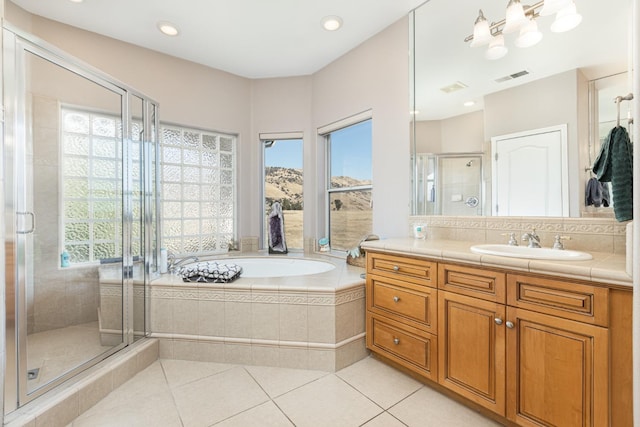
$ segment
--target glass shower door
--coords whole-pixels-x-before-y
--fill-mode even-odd
[[[126,284],[130,282],[123,264],[131,242],[123,238],[126,217],[123,213],[129,183],[123,178],[130,151],[126,143],[123,121],[126,94],[117,87],[86,74],[61,60],[5,32],[5,42],[14,41],[16,49],[8,55],[5,45],[5,65],[12,71],[4,76],[8,123],[4,133],[11,139],[6,157],[7,205],[15,207],[7,213],[7,238],[11,242],[10,251],[15,262],[11,269],[16,279],[9,290],[15,297],[7,300],[7,311],[15,312],[13,334],[7,333],[7,372],[15,365],[17,374],[17,389],[6,392],[6,410],[10,410],[31,400],[68,378],[126,345],[124,303]]]

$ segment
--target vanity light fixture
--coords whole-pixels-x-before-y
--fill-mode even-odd
[[[480,8],[479,13],[474,25],[473,35],[473,39],[471,42],[471,47],[481,46],[485,45],[489,43],[492,37],[491,31],[488,22],[484,16],[482,11]]]
[[[342,19],[338,16],[332,15],[328,16],[325,16],[321,21],[323,28],[328,31],[335,31],[341,28],[343,23]]]
[[[524,9],[522,5],[519,0],[509,0],[506,11],[505,24],[502,30],[503,34],[506,34],[518,31],[522,27],[527,23],[527,18],[525,15]]]
[[[499,59],[503,57],[508,53],[508,49],[505,45],[504,37],[503,34],[498,34],[494,36],[490,42],[489,46],[485,54],[485,58],[489,60],[495,60]]]
[[[70,0],[71,2],[76,3],[81,3],[85,0]]]
[[[462,104],[466,107],[471,107],[475,105],[475,101],[469,100],[471,101],[467,101]]]
[[[568,31],[576,27],[582,22],[582,17],[579,13],[578,15],[575,4],[572,0],[569,5],[562,9],[557,12],[555,21],[552,23],[550,28],[552,32],[556,32],[556,33]]]
[[[545,0],[542,8],[539,13],[542,16],[549,16],[555,14],[568,6],[572,3],[572,0]]]
[[[175,36],[179,35],[179,30],[177,26],[167,21],[159,21],[157,24],[158,29],[164,34],[168,36]]]
[[[508,50],[504,43],[504,35],[518,30],[519,34],[515,41],[515,45],[520,48],[530,47],[535,45],[542,39],[543,35],[539,30],[536,20],[541,16],[556,15],[555,21],[551,24],[551,31],[557,33],[571,30],[580,24],[582,17],[577,11],[574,0],[547,0],[539,1],[532,5],[522,5],[519,0],[509,0],[506,11],[505,19],[489,24],[481,9],[474,23],[473,34],[466,37],[463,41],[470,42],[470,47],[489,45],[485,57],[490,60],[499,59],[506,55]]]
[[[526,24],[521,27],[518,38],[516,39],[514,43],[518,48],[524,48],[533,46],[539,42],[543,38],[543,34],[538,30],[538,26],[536,21],[531,17]]]

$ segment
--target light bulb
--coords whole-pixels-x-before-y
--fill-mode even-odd
[[[519,37],[515,40],[514,44],[520,48],[524,48],[533,46],[542,40],[543,35],[538,29],[536,21],[532,17],[528,23],[523,26],[520,31]]]
[[[484,16],[482,10],[479,10],[479,14],[474,24],[473,35],[473,39],[470,44],[471,47],[483,46],[489,43],[491,39],[491,34],[490,27],[488,22]]]
[[[578,15],[575,3],[571,2],[568,6],[562,9],[557,13],[556,18],[550,27],[551,31],[556,33],[568,31],[576,27],[582,22],[582,17],[579,13]]]
[[[549,16],[555,14],[562,9],[570,5],[571,0],[544,0],[543,6],[539,13],[542,16]]]
[[[496,60],[501,58],[505,56],[508,52],[508,48],[504,44],[504,37],[501,33],[493,37],[485,54],[485,58],[489,60]]]
[[[524,10],[519,0],[510,0],[507,6],[506,15],[506,22],[504,27],[502,31],[504,34],[514,32],[518,30],[527,23],[527,19],[525,15]]]

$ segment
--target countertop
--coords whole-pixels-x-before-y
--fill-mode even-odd
[[[390,253],[408,255],[427,258],[437,261],[462,262],[479,266],[505,269],[570,278],[605,284],[619,285],[625,287],[632,287],[632,277],[626,272],[626,256],[608,253],[589,252],[594,259],[583,261],[556,261],[518,258],[479,254],[471,252],[470,247],[479,243],[450,240],[423,240],[411,238],[390,238],[381,240],[362,242],[361,247],[365,250],[376,250]]]

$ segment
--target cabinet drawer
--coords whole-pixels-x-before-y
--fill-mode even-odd
[[[367,309],[432,333],[437,333],[437,290],[424,287],[419,291],[405,287],[401,281],[371,275],[367,279]]]
[[[507,274],[507,293],[508,305],[579,321],[601,326],[608,326],[608,303],[609,289],[601,287],[567,281],[540,277],[515,274]]]
[[[439,264],[438,283],[438,288],[452,292],[504,304],[506,301],[506,275],[502,272],[486,269],[441,263]]]
[[[375,274],[386,277],[399,279],[423,286],[437,287],[437,263],[420,259],[384,254],[373,252],[367,252],[367,274]]]
[[[430,379],[437,380],[436,368],[437,336],[401,324],[390,319],[367,312],[367,344],[368,348]]]

